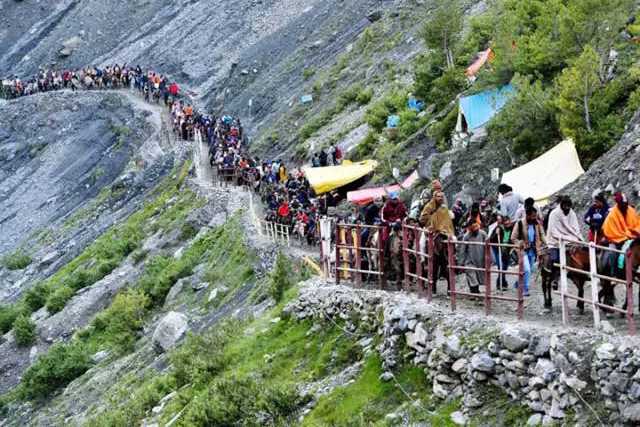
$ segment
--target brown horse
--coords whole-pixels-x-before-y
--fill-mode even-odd
[[[589,251],[587,247],[573,247],[567,250],[567,254],[566,259],[568,267],[585,271],[589,271],[590,267]],[[559,275],[560,269],[554,266],[550,272],[546,267],[540,268],[542,280],[542,287],[544,299],[544,308],[550,310],[552,306],[552,283]],[[584,299],[584,285],[587,280],[587,276],[569,271],[568,277],[576,286],[578,290],[578,296]],[[581,315],[584,314],[584,301],[577,301],[577,307]]]

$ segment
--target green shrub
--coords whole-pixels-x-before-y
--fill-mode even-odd
[[[186,241],[196,236],[198,232],[198,231],[192,224],[188,223],[184,223],[181,228],[180,233],[180,240]]]
[[[437,147],[442,153],[450,148],[450,142],[452,134],[456,126],[458,114],[458,109],[453,107],[443,119],[432,126],[429,132],[431,136],[435,139]]]
[[[250,377],[243,378],[224,378],[217,381],[198,395],[187,408],[183,417],[184,425],[253,425],[258,417],[262,418],[262,425],[286,425],[289,418],[308,400],[299,395],[294,385],[290,384],[269,384]]]
[[[141,249],[138,249],[132,253],[132,257],[135,263],[135,264],[139,264],[141,262],[147,257],[149,251]]]
[[[341,111],[348,106],[354,103],[357,103],[361,105],[365,105],[369,103],[373,95],[373,89],[369,88],[365,88],[360,84],[354,84],[341,93],[338,99],[338,110]]]
[[[112,347],[121,352],[131,351],[137,339],[137,334],[142,328],[144,324],[144,319],[150,304],[150,299],[141,291],[132,290],[118,294],[110,306],[96,317],[93,321],[91,325],[100,336],[100,344]]]
[[[63,309],[68,301],[74,296],[75,290],[65,285],[54,290],[48,297],[46,301],[46,305],[47,311],[51,314],[57,313]]]
[[[44,306],[48,297],[50,293],[50,289],[42,283],[40,283],[28,290],[23,297],[23,301],[26,309],[30,312],[34,312]]]
[[[515,76],[514,83],[518,89],[515,94],[489,124],[487,128],[490,140],[497,142],[508,141],[513,143],[514,152],[531,159],[541,154],[557,143],[561,137],[558,131],[558,124],[556,120],[556,112],[553,104],[555,95],[550,88],[545,88],[540,81],[532,82],[530,77]]]
[[[374,92],[372,88],[366,88],[368,89],[363,89],[359,91],[356,97],[356,102],[361,105],[366,105],[371,101]]]
[[[287,257],[280,252],[277,257],[275,265],[270,275],[269,282],[269,294],[277,302],[281,301],[285,291],[292,286],[290,274],[291,270],[291,264]]]
[[[371,106],[365,113],[365,120],[372,129],[379,133],[386,127],[387,117],[406,108],[406,95],[399,91],[395,91],[388,94]]]
[[[179,387],[188,384],[192,384],[196,387],[207,384],[213,378],[225,369],[230,361],[224,351],[226,346],[232,339],[238,331],[237,325],[230,323],[224,323],[202,335],[195,335],[189,334],[184,343],[170,354],[170,358],[173,369],[173,374]]]
[[[446,71],[439,77],[434,80],[428,96],[425,101],[436,105],[436,110],[440,110],[446,106],[452,101],[466,88],[467,84],[463,69],[456,67]]]
[[[20,249],[12,253],[4,256],[1,261],[2,265],[9,270],[21,270],[25,268],[33,262],[31,256],[21,249]]]
[[[4,334],[11,330],[15,321],[19,314],[18,310],[15,306],[11,305],[0,305],[0,333]]]
[[[378,143],[378,137],[376,133],[370,131],[362,141],[357,145],[355,153],[357,159],[362,159],[371,154],[375,149]]]
[[[82,346],[77,342],[73,342],[68,344],[59,343],[52,346],[47,353],[39,357],[33,365],[29,367],[23,376],[20,389],[23,396],[27,398],[44,398],[48,397],[59,388],[65,386],[88,370],[90,366],[90,356]]]
[[[36,335],[36,326],[29,316],[25,315],[19,315],[15,320],[13,326],[15,338],[17,345],[22,347],[31,345],[35,341]]]
[[[304,80],[308,80],[315,75],[316,72],[314,68],[305,68],[302,73],[303,77]]]

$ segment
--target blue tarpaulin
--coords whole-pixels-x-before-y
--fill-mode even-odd
[[[301,96],[300,101],[300,102],[304,104],[308,103],[313,102],[313,96],[309,94],[310,95],[305,95]]]
[[[400,117],[397,115],[390,115],[392,116],[388,116],[387,123],[387,128],[397,128],[400,122]]]
[[[509,99],[515,92],[515,88],[510,84],[499,88],[493,89],[460,99],[460,113],[464,116],[469,130],[479,129],[488,123],[504,106]]]
[[[411,97],[408,101],[407,106],[408,104],[409,109],[411,109],[417,112],[421,112],[424,107],[424,103],[420,101],[413,97]]]

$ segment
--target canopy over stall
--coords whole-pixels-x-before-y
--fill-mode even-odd
[[[548,204],[551,196],[584,174],[574,143],[570,140],[565,140],[537,158],[517,168],[505,173],[502,178],[502,182],[512,187],[514,191],[525,197],[532,197],[540,206]]]
[[[378,166],[378,162],[374,160],[367,160],[355,163],[345,160],[342,165],[337,166],[319,167],[307,167],[303,169],[306,177],[317,195],[319,195],[347,185],[365,176],[373,171]]]
[[[381,187],[364,189],[355,191],[351,191],[347,193],[347,200],[352,203],[360,205],[365,205],[377,198],[387,195],[392,192],[397,192],[412,187],[419,178],[418,172],[416,170],[410,175],[400,184],[389,185]]]

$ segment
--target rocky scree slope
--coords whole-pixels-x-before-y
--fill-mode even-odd
[[[0,222],[0,257],[9,257],[20,251],[26,252],[34,261],[24,270],[13,271],[0,267],[0,292],[4,303],[10,302],[22,291],[21,286],[30,279],[47,276],[74,257],[107,228],[138,206],[147,190],[155,185],[174,165],[177,151],[161,138],[160,107],[148,106],[129,93],[111,92],[80,93],[61,92],[41,94],[0,103]]]
[[[219,111],[235,113],[241,117],[251,137],[257,137],[297,103],[300,96],[310,92],[319,75],[311,79],[303,76],[304,72],[327,70],[337,62],[339,55],[349,53],[358,37],[375,22],[386,16],[393,26],[387,37],[387,54],[372,45],[367,54],[373,65],[388,60],[402,65],[421,49],[415,34],[430,3],[407,0],[394,1],[318,0],[242,0],[231,3],[223,0],[163,2],[152,0],[143,3],[65,0],[51,4],[28,1],[1,0],[0,5],[3,15],[0,20],[0,52],[0,74],[33,75],[41,65],[55,63],[60,67],[79,67],[89,64],[125,63],[151,67],[173,77],[202,104]],[[345,69],[350,81],[372,81],[384,71],[376,65],[364,77],[356,72],[364,67],[353,62],[351,71]],[[344,85],[326,89],[325,103],[338,96]]]

